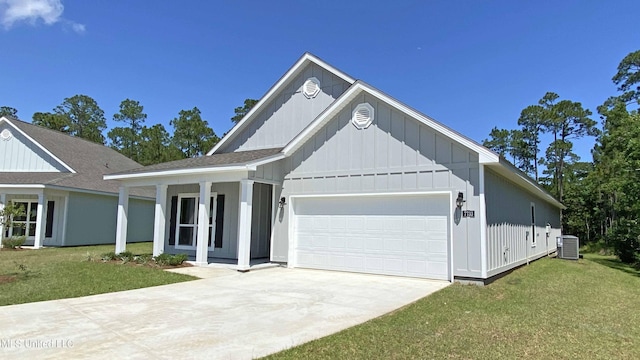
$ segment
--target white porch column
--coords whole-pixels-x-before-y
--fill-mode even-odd
[[[128,212],[129,192],[129,188],[125,186],[121,186],[119,189],[119,197],[117,213],[116,240],[115,249],[115,253],[118,254],[126,250],[126,246],[128,222]]]
[[[199,183],[200,190],[198,210],[198,223],[197,232],[196,255],[196,266],[204,266],[208,265],[208,241],[209,219],[209,213],[211,193],[211,187],[212,183],[207,181],[203,181]]]
[[[156,199],[155,208],[154,227],[153,250],[153,257],[157,256],[163,253],[164,248],[165,236],[166,214],[167,185],[156,185]]]
[[[250,265],[251,234],[252,212],[253,187],[254,181],[252,180],[244,179],[240,181],[240,188],[238,220],[238,264],[237,269],[242,272],[249,271]]]
[[[0,193],[0,212],[3,211],[6,203],[6,194],[4,193]],[[0,223],[0,248],[2,248],[2,243],[1,241],[4,237],[5,233],[5,229],[2,223]]]
[[[43,191],[38,194],[38,199],[36,220],[36,224],[34,242],[34,248],[37,249],[41,248],[43,244],[45,227],[44,225],[46,220],[44,215],[44,209],[46,202],[45,196]],[[27,218],[29,215],[27,213]],[[25,230],[28,232],[28,229]]]

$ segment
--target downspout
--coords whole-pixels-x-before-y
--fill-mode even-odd
[[[526,242],[525,246],[526,256],[526,264],[529,265],[529,255],[528,257],[529,242],[530,236],[529,238],[530,231],[531,230],[527,231]]]

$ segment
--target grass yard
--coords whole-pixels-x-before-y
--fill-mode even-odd
[[[395,312],[341,332],[268,357],[270,359],[443,359],[514,359],[518,358],[541,359],[640,359],[640,273],[610,257],[587,254],[584,260],[572,261],[545,258],[520,269],[486,287],[467,286],[456,284]]]
[[[113,245],[65,248],[52,248],[36,250],[0,251],[0,306],[6,305],[75,297],[148,287],[185,281],[196,279],[189,276],[167,272],[160,269],[145,266],[125,265],[95,261],[88,261],[89,256],[97,257],[114,249]],[[135,243],[127,245],[127,249],[135,254],[152,253],[152,243]]]

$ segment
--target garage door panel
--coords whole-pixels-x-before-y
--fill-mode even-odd
[[[428,242],[423,239],[418,239],[414,240],[410,239],[406,239],[406,250],[409,252],[421,253],[425,253],[428,251],[428,247],[427,243]]]
[[[428,196],[404,197],[356,197],[297,199],[294,204],[295,217],[294,222],[296,243],[295,252],[295,259],[297,266],[324,269],[443,279],[448,279],[449,209],[448,196]]]
[[[365,243],[365,250],[368,252],[380,252],[384,251],[384,239],[380,238],[368,238],[366,242]]]
[[[345,238],[341,236],[332,236],[330,239],[330,246],[331,250],[336,250],[343,251],[346,247],[346,238]]]
[[[445,256],[448,252],[448,245],[446,241],[426,241],[427,248],[427,252],[430,253],[436,253],[445,254]]]

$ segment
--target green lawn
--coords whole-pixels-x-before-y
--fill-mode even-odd
[[[572,261],[545,258],[520,269],[486,287],[468,286],[456,284],[395,312],[341,332],[271,356],[270,359],[443,359],[514,359],[518,358],[541,359],[640,359],[640,272],[626,266],[611,257],[587,254],[584,260]]]
[[[16,251],[4,250],[0,251],[0,306],[56,299],[76,297],[180,282],[196,279],[189,276],[167,272],[160,269],[143,266],[125,265],[87,260],[89,255],[99,258],[101,254],[115,250],[113,245],[65,248],[52,248],[36,250],[24,250]],[[127,244],[127,249],[135,254],[152,253],[152,243]]]

